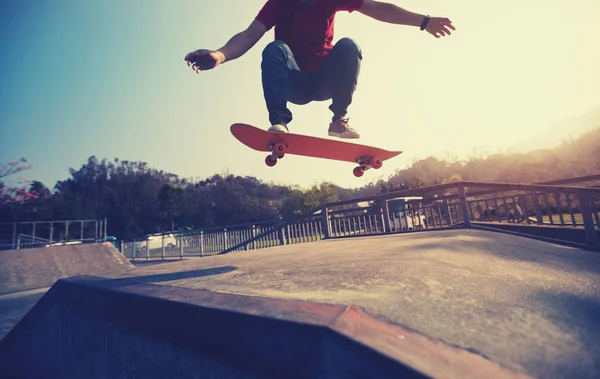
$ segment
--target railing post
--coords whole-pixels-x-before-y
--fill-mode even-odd
[[[184,240],[183,232],[180,236],[179,242],[180,252],[180,260],[184,259],[183,258],[184,248],[183,250]]]
[[[384,229],[384,234],[387,234],[391,232],[390,221],[389,209],[388,204],[388,200],[386,199],[382,199],[382,204],[381,202],[382,208],[383,223]]]
[[[533,192],[532,197],[532,203],[534,208],[535,216],[536,214],[537,225],[543,225],[543,216],[541,211],[541,207],[538,198],[538,194]]]
[[[201,257],[204,256],[204,234],[202,230],[200,233],[200,255]]]
[[[578,193],[578,199],[580,204],[585,231],[585,246],[589,249],[597,251],[600,251],[600,245],[597,234],[595,228],[594,218],[592,214],[594,210],[594,205],[593,198],[590,194],[584,193]]]
[[[451,212],[450,207],[446,198],[443,201],[443,208],[445,212],[445,217],[444,217],[447,223],[448,227],[451,227],[453,222]]]
[[[470,228],[471,226],[471,221],[468,203],[466,199],[466,195],[465,188],[464,184],[460,183],[459,183],[457,187],[458,195],[463,213],[463,224],[464,228]]]
[[[286,239],[284,233],[284,227],[280,227],[278,230],[278,233],[281,246],[282,245],[286,245]]]
[[[164,233],[163,233],[161,237],[161,245],[162,248],[161,257],[163,261],[165,258],[165,252]]]
[[[12,244],[12,248],[13,250],[16,249],[17,241],[17,222],[14,222],[13,225],[13,229]]]
[[[329,209],[325,207],[326,208],[322,208],[323,226],[324,239],[326,239],[330,238],[331,234],[331,224],[329,218]]]

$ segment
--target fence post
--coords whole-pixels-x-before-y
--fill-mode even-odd
[[[286,245],[286,239],[284,233],[284,226],[280,227],[278,231],[280,243],[282,245]]]
[[[532,193],[532,203],[536,217],[537,223],[537,225],[543,225],[543,216],[541,211],[541,207],[538,198],[538,193],[536,192],[537,193]]]
[[[163,233],[161,237],[162,250],[161,257],[164,262],[165,256],[165,252],[164,233]]]
[[[204,255],[204,234],[202,230],[200,233],[200,256],[203,257]]]
[[[592,214],[594,211],[594,204],[593,197],[586,193],[578,193],[577,195],[580,204],[585,231],[585,246],[591,250],[600,251],[600,244],[596,233],[594,219]]]
[[[13,250],[16,249],[17,241],[17,222],[14,222],[13,225],[13,229],[12,244],[12,248]]]
[[[179,242],[180,248],[180,260],[184,259],[183,258],[183,249],[184,239],[183,232],[180,236]]]
[[[448,227],[451,227],[453,222],[451,212],[450,207],[446,198],[443,201],[443,208],[445,213],[445,217],[444,217],[447,223]]]
[[[324,207],[326,208],[322,208],[323,226],[324,239],[326,239],[330,238],[331,234],[331,224],[329,218],[329,212],[328,208]]]
[[[463,225],[466,229],[471,227],[471,221],[468,203],[466,199],[466,193],[464,184],[460,183],[459,183],[457,187],[458,195],[463,213]]]
[[[381,201],[383,221],[384,231],[383,229],[384,234],[387,234],[391,232],[390,219],[388,201],[387,199],[382,199]]]

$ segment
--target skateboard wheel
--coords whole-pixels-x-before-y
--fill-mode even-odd
[[[280,142],[276,142],[273,148],[273,153],[274,151],[277,156],[283,156],[286,150],[286,146],[282,143]]]
[[[269,155],[265,158],[265,162],[267,166],[272,167],[277,163],[277,159],[272,156],[273,155]]]
[[[371,165],[374,169],[378,169],[382,167],[383,163],[383,162],[380,158],[376,157],[375,157],[371,159]]]
[[[354,168],[353,172],[354,176],[359,177],[361,177],[362,176],[364,172],[362,168],[359,166],[358,166]]]

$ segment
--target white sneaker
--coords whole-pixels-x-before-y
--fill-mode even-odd
[[[289,132],[287,126],[279,124],[275,124],[268,129],[269,132],[278,132],[285,133]]]

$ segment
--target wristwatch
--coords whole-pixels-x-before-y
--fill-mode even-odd
[[[425,30],[425,29],[427,26],[429,22],[430,18],[430,17],[431,16],[427,15],[421,24],[420,29],[421,31]]]

